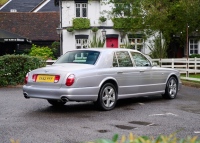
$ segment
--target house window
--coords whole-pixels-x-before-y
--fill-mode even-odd
[[[88,39],[76,39],[76,49],[83,49],[88,48]]]
[[[190,51],[189,49],[190,53],[188,54],[198,54],[198,40],[196,39],[190,39],[189,44]]]
[[[141,51],[141,50],[143,47],[143,38],[129,38],[129,42],[131,46],[131,48],[136,50]]]
[[[87,3],[76,3],[76,17],[87,17]]]

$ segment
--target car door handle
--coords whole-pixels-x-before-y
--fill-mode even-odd
[[[140,72],[144,72],[144,70],[140,70]]]
[[[122,72],[117,72],[117,74],[122,74],[124,72],[120,71]]]

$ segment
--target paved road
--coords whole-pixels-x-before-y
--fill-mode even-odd
[[[119,101],[115,109],[107,112],[97,111],[92,103],[68,103],[61,109],[56,109],[49,105],[46,100],[30,99],[26,99],[23,97],[21,88],[0,88],[0,143],[9,143],[11,138],[20,140],[20,143],[73,143],[94,140],[98,138],[111,138],[116,132],[120,135],[127,135],[131,132],[137,135],[147,135],[156,137],[160,134],[164,134],[167,135],[176,131],[178,137],[186,137],[187,135],[200,137],[200,89],[183,86],[182,90],[179,93],[177,99],[173,100],[165,100],[160,97],[162,96],[152,96],[140,98],[136,97],[128,100],[123,100]]]

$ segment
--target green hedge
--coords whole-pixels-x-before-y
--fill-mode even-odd
[[[194,57],[199,58],[200,58],[200,54],[193,54],[188,57],[192,58],[196,58]]]
[[[46,65],[46,62],[41,59],[41,58],[29,56],[27,55],[3,55],[5,56],[0,56],[0,86],[5,86],[12,85],[23,84],[24,83],[24,79],[27,73],[31,70],[35,69],[39,67],[42,67]]]
[[[88,29],[90,28],[90,20],[87,18],[77,18],[73,19],[73,26],[74,30]]]

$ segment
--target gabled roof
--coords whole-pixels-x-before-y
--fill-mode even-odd
[[[25,37],[33,41],[35,40],[38,41],[38,40],[45,41],[54,41],[59,40],[59,36],[56,32],[56,28],[58,27],[59,23],[59,14],[58,12],[54,12],[42,13],[41,12],[35,13],[12,13],[8,12],[10,13],[0,13],[0,28],[1,30],[5,30],[12,33],[19,35],[22,37]]]
[[[11,9],[16,9],[18,13],[19,12],[29,12],[40,3],[44,0],[13,0],[11,1],[5,6],[0,10],[2,12],[10,12]]]
[[[39,7],[40,6],[41,6],[41,10],[40,8],[39,12],[57,12],[59,11],[59,7],[56,7],[54,3],[54,0],[10,0],[9,2],[1,7],[0,8],[0,12],[10,12],[11,9],[16,9],[17,12],[33,12],[33,10]]]
[[[54,4],[54,0],[52,0],[50,1],[39,10],[39,12],[46,12],[55,11],[59,11],[59,7],[55,6]]]

